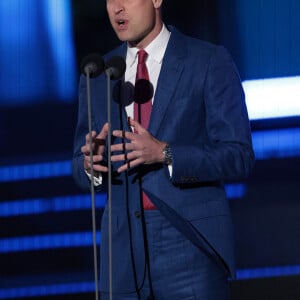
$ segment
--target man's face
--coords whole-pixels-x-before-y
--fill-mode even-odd
[[[110,21],[114,30],[121,41],[127,41],[132,45],[141,48],[145,47],[154,39],[161,29],[161,21],[158,12],[162,2],[157,0],[107,0],[107,9]]]

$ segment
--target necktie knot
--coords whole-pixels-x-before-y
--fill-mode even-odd
[[[138,62],[137,67],[136,80],[143,79],[149,80],[149,76],[146,64],[146,59],[148,55],[148,54],[145,50],[141,49],[142,50],[139,50],[137,54],[138,54]]]
[[[135,89],[134,119],[138,121],[143,127],[147,129],[149,123],[152,106],[152,102],[151,99],[153,95],[153,88],[149,80],[149,76],[147,68],[145,61],[148,55],[146,51],[142,49],[138,51],[138,60],[136,78]]]
[[[146,62],[146,57],[147,59],[148,53],[144,50],[142,49],[138,51],[138,64],[142,64]]]

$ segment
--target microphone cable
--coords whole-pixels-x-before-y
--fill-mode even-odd
[[[148,277],[150,295],[147,299],[151,300],[155,300],[153,288],[152,283],[151,268],[150,264],[149,245],[146,224],[145,216],[145,212],[143,204],[143,197],[142,180],[141,169],[139,166],[139,173],[138,180],[140,195],[141,218],[143,235],[144,246],[144,250],[146,265],[146,270]],[[138,79],[135,84],[134,100],[138,105],[138,122],[141,123],[141,105],[151,100],[154,94],[154,89],[152,83],[147,79]]]
[[[128,82],[120,82],[115,86],[114,100],[119,105],[119,112],[120,128],[123,133],[125,129],[124,127],[125,121],[123,116],[125,115],[126,123],[130,131],[130,125],[128,121],[127,113],[125,107],[133,103],[133,99],[135,96],[135,88],[132,83]],[[125,172],[125,193],[126,213],[128,225],[128,229],[130,246],[130,253],[134,283],[137,300],[142,300],[141,295],[140,289],[138,285],[137,272],[134,254],[133,245],[132,224],[130,214],[131,216],[129,201],[130,201],[129,192],[129,172],[127,169]],[[139,202],[140,208],[142,211],[141,191],[140,176],[138,180],[139,196]],[[143,221],[142,222],[142,235],[144,247],[145,247],[145,225]],[[122,139],[123,146],[122,150],[126,160],[125,135]],[[143,283],[145,281],[147,263],[146,253],[145,255],[145,267]],[[143,214],[141,211],[141,221],[143,218]],[[125,161],[128,162],[128,160]]]
[[[114,56],[106,63],[105,71],[107,78],[107,111],[108,133],[107,141],[108,173],[108,225],[109,247],[109,300],[112,300],[113,289],[112,284],[112,272],[113,268],[112,253],[112,181],[111,152],[111,134],[112,136],[111,127],[111,79],[115,80],[121,78],[125,72],[126,66],[124,59],[118,56]],[[140,200],[141,216],[143,237],[145,260],[145,265],[148,275],[150,294],[150,300],[155,300],[154,295],[151,276],[148,243],[146,228],[146,225],[142,200],[142,180],[140,175],[138,181]],[[126,171],[125,178],[126,182],[125,185],[127,214],[128,226],[130,241],[130,249],[134,280],[135,287],[138,299],[141,300],[141,294],[138,286],[136,268],[133,249],[132,226],[130,218],[129,203],[129,194],[128,171]],[[122,129],[124,129],[122,119],[122,110],[120,110],[121,115],[120,117]],[[150,92],[153,96],[153,90],[150,85]],[[124,138],[123,139],[123,143],[125,143]],[[139,98],[138,101],[142,101]],[[146,272],[144,276],[145,279]]]
[[[127,218],[129,235],[130,247],[130,255],[131,259],[134,283],[137,296],[137,300],[142,300],[141,297],[138,285],[136,266],[134,256],[133,246],[132,231],[132,227],[130,215],[129,204],[129,181],[128,170],[126,170],[125,173],[125,192],[126,210],[126,214]],[[119,107],[119,112],[120,128],[124,133],[124,127],[123,112],[125,115],[127,120],[127,114],[125,109],[124,108],[124,101],[118,101]],[[123,151],[126,157],[125,141],[124,137],[122,140],[123,146]],[[118,96],[122,98],[124,95],[122,95],[122,91],[120,89],[119,93],[120,92]]]
[[[152,283],[151,269],[150,264],[150,260],[148,242],[148,237],[147,233],[145,216],[143,204],[143,200],[142,193],[143,195],[142,184],[142,179],[140,175],[138,179],[139,183],[140,196],[141,216],[142,224],[143,236],[144,246],[144,250],[146,265],[147,272],[149,285],[150,295],[147,299],[148,300],[155,300]]]

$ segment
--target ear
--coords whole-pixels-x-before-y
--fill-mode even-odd
[[[154,8],[158,9],[162,6],[163,0],[152,0]]]

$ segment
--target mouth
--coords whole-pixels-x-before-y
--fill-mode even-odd
[[[129,22],[123,19],[118,19],[117,21],[116,19],[116,24],[118,29],[125,29],[126,25],[126,24]]]

